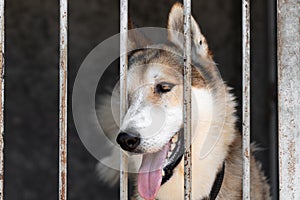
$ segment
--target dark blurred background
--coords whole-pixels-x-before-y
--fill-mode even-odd
[[[57,199],[58,187],[58,44],[59,23],[58,1],[48,0],[8,0],[6,4],[6,66],[5,129],[5,198],[9,200]],[[273,197],[277,200],[278,186],[277,168],[276,89],[276,53],[275,0],[251,0],[251,24],[252,104],[251,125],[252,139],[261,150],[255,154],[261,162],[271,184]],[[241,115],[241,30],[241,1],[235,0],[193,0],[193,14],[207,39],[224,80],[232,87],[239,103],[238,114]],[[71,0],[69,4],[69,95],[71,95],[73,84],[77,71],[85,57],[93,48],[107,38],[119,32],[119,1],[105,0]],[[71,107],[69,106],[68,125],[68,197],[73,200],[92,199],[118,199],[118,188],[109,188],[99,182],[95,169],[97,161],[87,151],[80,141],[73,123]],[[171,0],[130,0],[130,15],[135,24],[141,27],[148,26],[165,27],[169,10],[175,1]]]

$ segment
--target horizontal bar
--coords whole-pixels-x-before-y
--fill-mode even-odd
[[[126,85],[128,65],[127,60],[127,56],[128,24],[128,0],[120,0],[120,124],[122,124],[123,119],[126,113],[127,107],[127,83]],[[128,198],[128,158],[126,154],[124,153],[122,149],[120,149],[121,160],[120,165],[120,199],[123,200],[127,200]]]
[[[184,127],[184,140],[185,144],[184,165],[184,200],[192,200],[192,145],[191,140],[192,142],[191,121],[191,0],[184,0],[184,77],[183,75],[184,83],[183,99],[184,105],[183,109]]]
[[[243,0],[242,3],[242,56],[243,56],[242,60],[243,80],[242,79],[243,85],[243,104],[242,108],[243,116],[243,124],[242,122],[243,132],[242,152],[243,160],[243,200],[250,200],[250,142],[250,0]]]
[[[287,1],[283,0],[278,0],[277,5],[277,18],[278,56],[278,117],[279,151],[279,193],[280,199],[285,199],[296,200],[300,199],[300,66],[300,20],[300,13],[299,0],[291,0]]]
[[[0,200],[4,200],[4,137],[4,87],[4,76],[5,60],[4,56],[5,46],[5,35],[4,16],[5,4],[5,0],[0,0],[0,52],[0,91],[0,141]]]
[[[60,0],[60,45],[59,49],[60,53],[59,62],[59,200],[67,200],[67,75],[68,61],[67,63],[68,55],[68,13],[68,0]]]

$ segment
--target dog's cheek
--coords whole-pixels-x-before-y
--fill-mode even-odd
[[[182,126],[183,119],[182,106],[176,106],[169,109],[168,110],[166,116],[167,116],[166,121],[166,125],[168,128],[170,133],[173,133],[178,131]]]
[[[181,105],[182,105],[182,98],[183,100],[182,92],[182,88],[183,90],[182,86],[175,86],[171,92],[167,94],[166,99],[167,97],[166,103],[167,101],[168,107],[173,107],[171,108],[177,107]]]

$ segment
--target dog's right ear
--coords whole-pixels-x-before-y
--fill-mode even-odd
[[[128,48],[129,50],[133,50],[137,49],[144,48],[150,43],[148,38],[133,24],[130,18],[129,17],[128,24]]]
[[[184,20],[184,13],[183,6],[182,4],[177,2],[173,5],[169,14],[168,23],[168,39],[177,46],[183,49],[184,40],[183,36]],[[193,17],[191,17],[191,37],[198,54],[199,55],[203,58],[211,59],[211,57],[206,40],[199,27],[199,26]]]

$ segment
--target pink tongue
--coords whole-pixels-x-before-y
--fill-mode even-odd
[[[162,172],[164,162],[169,148],[169,144],[168,144],[163,147],[163,149],[155,153],[143,155],[143,158],[141,166],[139,170],[138,177],[138,190],[140,194],[140,196],[147,200],[151,200],[155,198],[160,187],[162,179]]]

